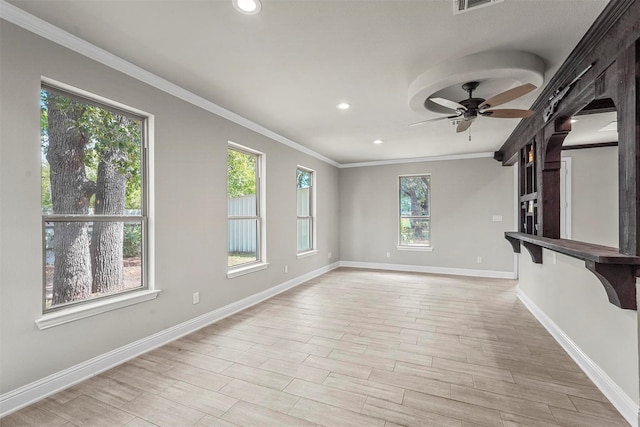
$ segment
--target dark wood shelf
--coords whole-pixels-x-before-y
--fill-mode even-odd
[[[530,200],[537,201],[537,192],[533,192],[533,193],[526,194],[519,196],[519,201],[521,202],[528,201]]]
[[[619,253],[617,248],[589,243],[572,240],[562,239],[554,239],[517,232],[505,232],[506,237],[533,244],[556,252],[561,253],[580,259],[603,263],[616,264],[627,264],[640,265],[640,257],[627,255]]]
[[[542,249],[544,248],[579,259],[584,260],[586,268],[597,276],[605,288],[610,302],[618,307],[626,309],[637,310],[636,295],[636,278],[640,272],[640,257],[622,254],[617,248],[571,240],[550,238],[518,232],[505,232],[505,237],[513,247],[514,252],[519,253],[521,244],[528,250],[534,263],[542,263]]]

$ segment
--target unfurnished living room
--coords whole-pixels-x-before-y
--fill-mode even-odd
[[[639,426],[640,391],[637,292],[640,269],[640,0],[0,0],[0,426],[327,426],[586,427]]]

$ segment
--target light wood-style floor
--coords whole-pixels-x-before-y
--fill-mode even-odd
[[[512,281],[349,269],[338,269],[258,305],[133,360],[2,419],[1,426],[247,426],[481,426],[494,427],[538,426],[629,426],[626,422],[563,350],[516,298],[516,283]]]

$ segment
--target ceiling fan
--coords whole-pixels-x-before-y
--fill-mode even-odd
[[[460,120],[455,131],[459,133],[467,130],[478,116],[498,118],[524,118],[529,117],[535,113],[534,111],[518,109],[499,109],[491,110],[491,108],[504,104],[528,93],[537,88],[535,85],[528,83],[508,90],[500,93],[488,99],[478,98],[474,98],[472,93],[479,86],[479,82],[473,81],[462,84],[462,89],[468,93],[469,97],[459,102],[455,102],[447,99],[438,97],[428,98],[425,102],[432,101],[455,112],[455,115],[453,115],[426,120],[411,124],[410,126],[415,126],[434,121],[445,120]]]

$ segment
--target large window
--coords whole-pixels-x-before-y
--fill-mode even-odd
[[[421,175],[399,176],[399,247],[422,248],[427,248],[431,247],[430,234],[430,174]]]
[[[297,250],[298,254],[308,253],[314,249],[315,243],[314,228],[315,230],[314,218],[315,200],[314,181],[315,173],[311,170],[300,167],[296,168],[296,177],[297,187],[296,191],[297,199]]]
[[[145,278],[147,222],[146,183],[146,119],[123,109],[117,108],[43,84],[41,91],[41,164],[42,180],[41,191],[43,228],[44,286],[43,312],[47,312],[85,302],[147,287]]]
[[[228,264],[229,271],[241,269],[264,261],[263,245],[263,225],[261,184],[262,154],[234,144],[229,145],[227,157],[228,231]]]

